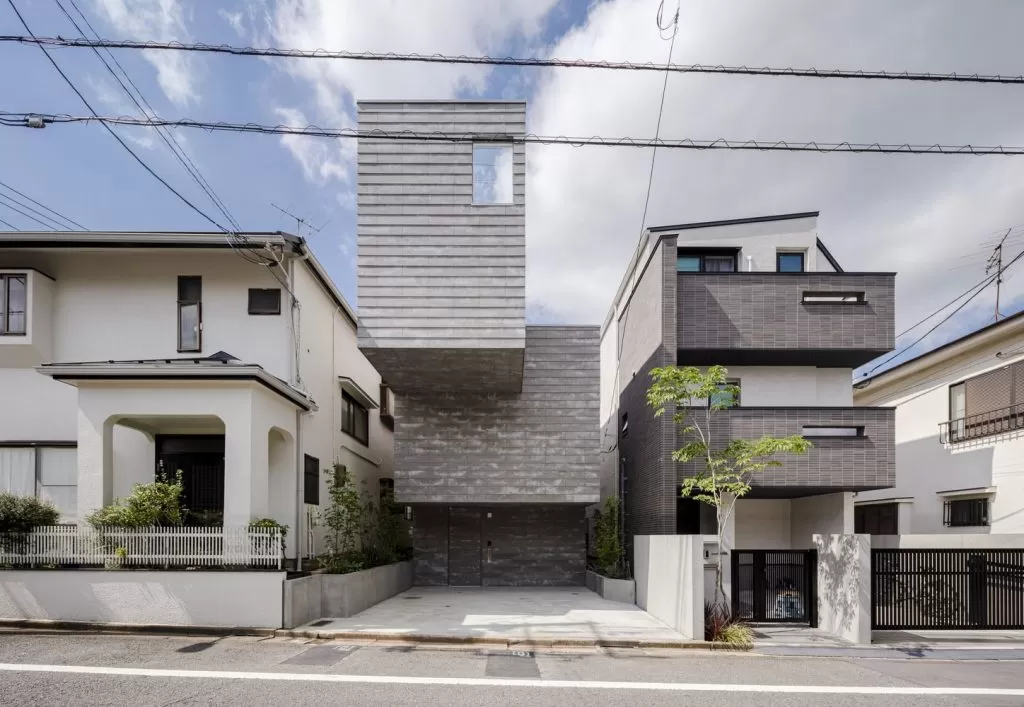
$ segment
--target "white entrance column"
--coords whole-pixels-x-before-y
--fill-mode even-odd
[[[114,420],[101,411],[95,410],[90,411],[80,407],[78,414],[78,442],[77,455],[78,463],[77,486],[77,520],[83,524],[88,515],[113,501],[113,436]]]

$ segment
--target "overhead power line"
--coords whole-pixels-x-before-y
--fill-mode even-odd
[[[87,230],[85,226],[38,201],[18,190],[6,183],[0,181],[0,187],[32,203],[66,223],[71,225],[68,226],[61,224],[61,228],[72,230]]]
[[[249,123],[210,122],[187,119],[139,118],[128,116],[75,116],[63,114],[0,112],[0,125],[7,127],[35,127],[32,123],[44,125],[97,122],[105,126],[118,125],[189,128],[213,131],[286,135],[327,138],[425,142],[566,145],[577,147],[614,147],[698,150],[718,150],[780,152],[911,154],[993,156],[1023,156],[1023,146],[954,145],[899,143],[868,143],[772,140],[731,140],[723,138],[704,140],[688,138],[582,137],[527,134],[509,135],[492,133],[425,131],[346,128],[324,128],[312,125],[306,127]]]
[[[227,232],[227,230],[173,187],[150,167],[110,126],[107,122],[100,122],[121,146],[152,176],[195,212],[222,231]],[[51,64],[65,82],[79,98],[94,118],[99,118],[98,114],[85,97],[50,54],[42,43],[38,46]],[[27,33],[31,36],[35,36],[13,0],[7,1]]]
[[[146,41],[0,35],[0,41],[71,48],[98,48],[210,53],[237,56],[273,57],[330,60],[348,60],[387,63],[421,63],[588,69],[730,75],[904,81],[939,83],[1024,84],[1024,74],[985,74],[969,72],[925,72],[849,69],[830,69],[710,64],[684,64],[556,58],[479,56],[334,50],[238,46],[195,43]]]
[[[49,219],[38,211],[7,195],[0,193],[0,206],[17,213],[26,218],[38,224],[47,230],[69,230],[60,225],[53,219]]]

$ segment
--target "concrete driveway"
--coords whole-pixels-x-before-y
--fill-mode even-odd
[[[295,633],[314,632],[320,637],[420,639],[457,640],[487,642],[556,642],[606,645],[648,643],[678,643],[685,640],[681,635],[634,605],[609,601],[585,588],[464,588],[418,587],[402,593],[350,618],[324,619],[295,629]]]

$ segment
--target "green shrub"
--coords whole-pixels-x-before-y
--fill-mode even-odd
[[[606,499],[603,509],[596,512],[595,535],[596,569],[602,575],[609,578],[627,578],[629,573],[626,568],[620,526],[620,498],[612,496]]]
[[[20,496],[7,492],[0,492],[0,533],[26,533],[39,526],[49,526],[58,524],[60,515],[58,510],[51,504],[31,496]]]
[[[87,522],[95,528],[117,527],[124,528],[131,528],[161,526],[182,526],[184,512],[181,506],[181,497],[183,492],[182,475],[180,470],[173,481],[161,476],[154,482],[134,485],[130,495],[98,510],[87,517]]]
[[[275,528],[280,529],[282,541],[281,542],[282,555],[286,547],[285,541],[288,530],[288,526],[280,524],[278,521],[270,518],[262,518],[249,523],[249,529],[260,528]],[[260,540],[255,540],[255,542],[260,542]]]

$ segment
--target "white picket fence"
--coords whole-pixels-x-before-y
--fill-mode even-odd
[[[112,568],[145,566],[171,568],[210,567],[253,567],[282,569],[283,539],[280,528],[204,527],[94,528],[86,526],[39,526],[30,533],[0,535],[0,565],[19,565],[94,566]]]

